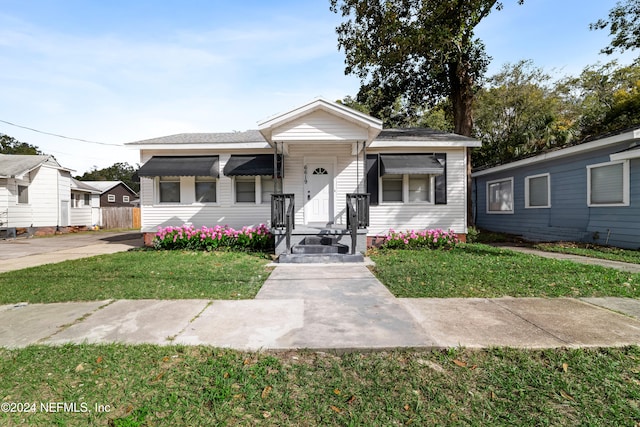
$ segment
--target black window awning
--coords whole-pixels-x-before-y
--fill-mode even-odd
[[[209,176],[219,178],[219,156],[154,156],[139,168],[137,175],[141,177],[172,176]]]
[[[442,175],[444,172],[444,165],[439,162],[435,155],[429,154],[380,154],[380,175],[397,174],[430,175]]]
[[[274,155],[270,154],[261,154],[259,155],[232,155],[224,167],[224,175],[229,176],[275,176],[274,169]],[[282,156],[278,154],[278,170],[282,170]]]

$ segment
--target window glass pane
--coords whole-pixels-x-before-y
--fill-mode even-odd
[[[402,175],[387,175],[382,178],[383,196],[383,202],[402,202]]]
[[[196,202],[201,203],[216,203],[216,181],[209,178],[196,177],[195,187],[196,197]]]
[[[18,185],[18,203],[23,204],[27,204],[28,202],[28,188],[29,187],[25,186]]]
[[[533,207],[540,206],[549,206],[548,183],[548,176],[541,176],[528,179],[529,191],[529,206]]]
[[[623,203],[623,163],[617,164],[590,168],[591,178],[591,204],[600,204]]]
[[[236,179],[235,187],[236,193],[236,202],[240,203],[251,202],[255,202],[255,179],[251,178],[251,180],[246,180]]]
[[[430,202],[430,177],[426,175],[417,175],[409,177],[409,202]]]
[[[512,181],[507,180],[505,181],[497,182],[489,184],[488,188],[489,204],[489,211],[502,212],[509,212],[513,211],[513,200]]]
[[[129,201],[129,196],[124,195],[123,198],[123,202],[129,202],[130,200]]]
[[[271,203],[271,196],[274,191],[274,179],[268,176],[261,176],[261,197],[262,203]]]
[[[90,206],[90,194],[84,194],[84,205],[86,206]]]
[[[160,203],[180,203],[180,181],[179,177],[161,177],[159,185],[160,197]]]

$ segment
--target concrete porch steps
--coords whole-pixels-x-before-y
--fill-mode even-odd
[[[346,245],[337,242],[337,237],[328,235],[318,235],[316,236],[306,236],[297,244],[292,246],[290,254],[286,253],[280,254],[278,261],[281,263],[343,263],[364,262],[364,258],[362,254],[350,254],[350,248]]]

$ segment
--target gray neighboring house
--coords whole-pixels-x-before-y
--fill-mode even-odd
[[[581,144],[541,154],[536,156],[473,172],[474,211],[477,226],[482,229],[519,235],[531,241],[576,241],[610,245],[625,248],[640,249],[640,125],[615,134],[606,135]]]

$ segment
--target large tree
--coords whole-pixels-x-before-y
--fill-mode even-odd
[[[617,2],[615,7],[610,10],[608,18],[601,19],[590,25],[591,30],[605,29],[609,29],[610,34],[613,38],[609,46],[602,49],[602,53],[611,54],[617,51],[623,52],[640,48],[640,0],[621,0]]]
[[[345,51],[346,74],[356,74],[362,82],[358,101],[368,99],[374,115],[393,105],[400,98],[407,109],[433,106],[449,97],[453,110],[454,131],[459,134],[469,136],[473,133],[472,106],[475,92],[490,60],[485,51],[484,45],[474,34],[475,27],[495,8],[502,8],[501,2],[491,0],[331,0],[331,9],[347,20],[337,27],[339,48]]]
[[[485,51],[484,44],[474,34],[476,26],[494,9],[500,9],[503,5],[495,0],[331,0],[331,10],[342,15],[347,20],[337,27],[338,45],[346,54],[346,66],[345,73],[358,75],[362,83],[357,101],[373,96],[375,101],[366,103],[374,107],[371,112],[374,116],[399,100],[405,109],[433,107],[447,98],[451,104],[453,112],[454,133],[471,137],[473,126],[472,109],[475,92],[490,60]],[[469,224],[473,224],[471,204],[471,157],[469,152],[467,159],[467,199]]]
[[[0,134],[0,153],[5,154],[39,155],[43,154],[38,147],[27,143],[21,142],[12,137],[5,134]]]
[[[520,61],[514,64],[505,64],[500,72],[488,78],[485,85],[478,93],[474,108],[475,126],[474,135],[483,142],[482,148],[473,153],[474,165],[479,166],[504,163],[521,156],[535,153],[551,147],[564,144],[573,139],[573,124],[575,120],[575,113],[551,82],[551,76],[533,65],[533,61]]]
[[[111,166],[102,169],[98,169],[94,166],[90,171],[85,173],[81,176],[77,176],[76,179],[83,181],[122,181],[134,191],[139,192],[139,182],[134,181],[134,175],[137,169],[127,163],[116,163]]]
[[[608,132],[615,131],[640,124],[640,64],[636,64],[620,66],[615,60],[610,63],[587,66],[578,77],[567,78],[558,84],[559,88],[566,93],[567,98],[574,107],[578,119],[576,123],[576,130],[580,138],[583,139]]]

